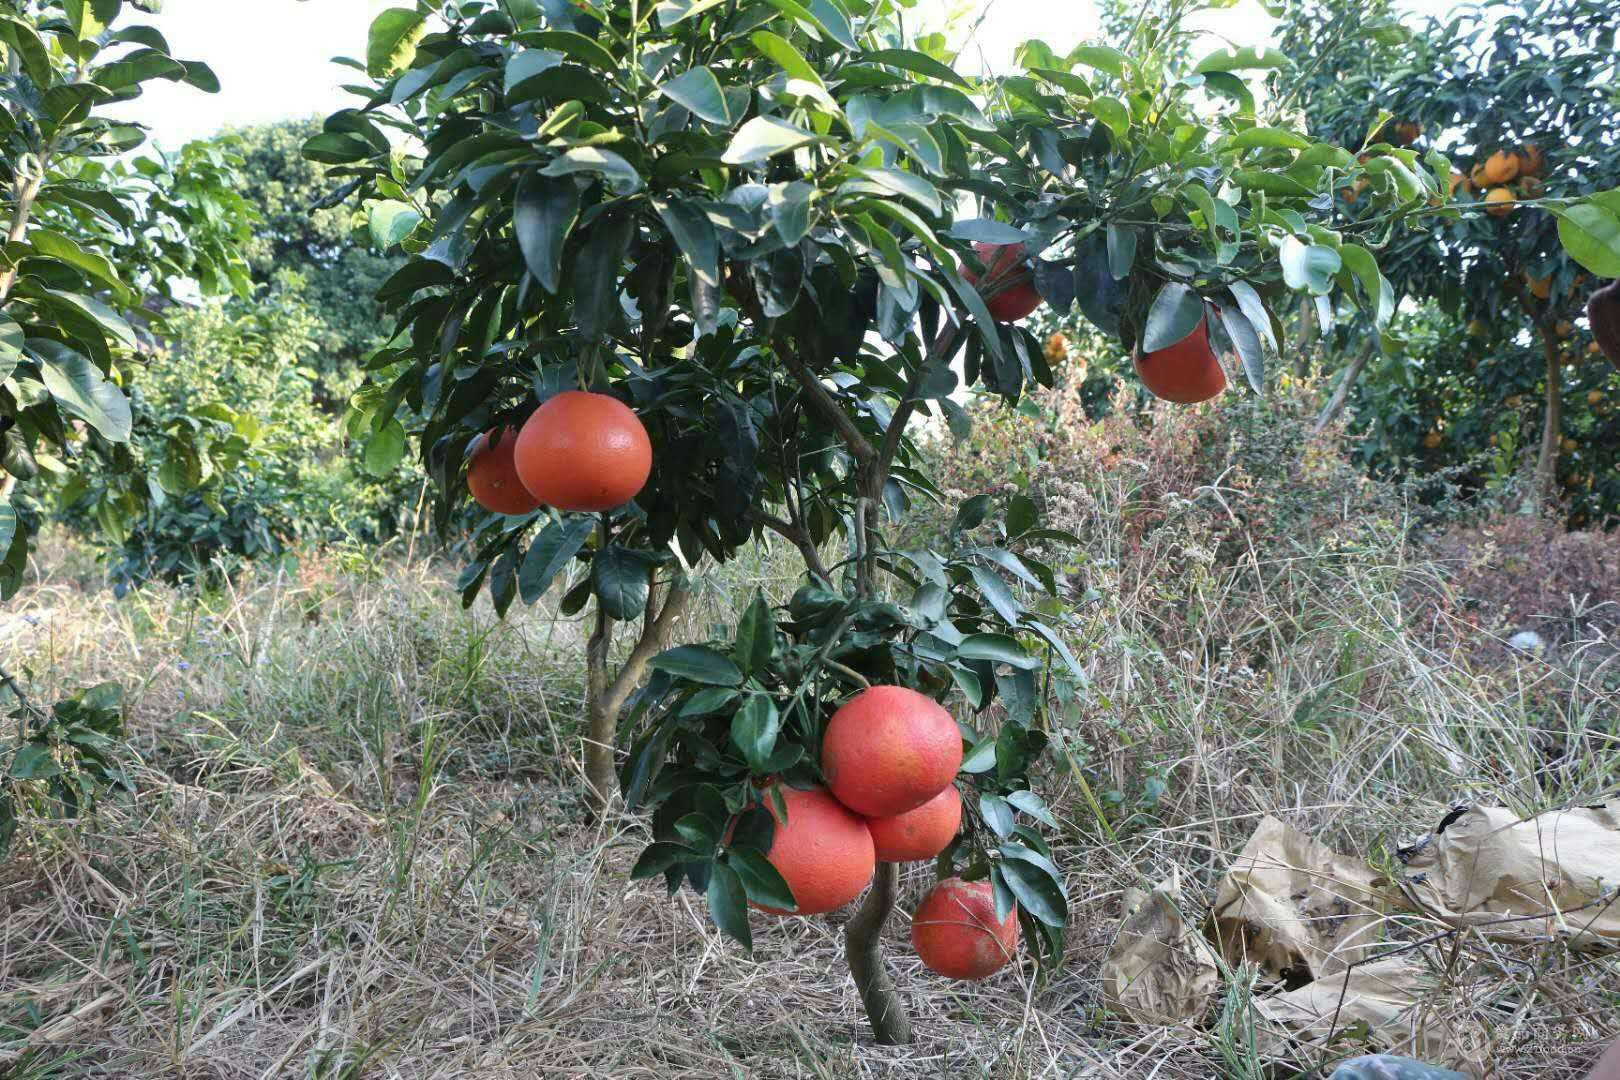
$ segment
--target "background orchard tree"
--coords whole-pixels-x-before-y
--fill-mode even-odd
[[[1029,786],[1048,694],[1077,693],[1078,667],[1056,631],[1067,616],[1043,552],[1066,539],[1041,529],[1032,503],[979,497],[961,506],[948,550],[895,551],[890,528],[913,498],[940,498],[911,442],[911,419],[932,414],[960,432],[968,419],[953,395],[975,386],[1009,400],[1052,377],[1040,340],[1010,319],[1043,300],[1065,311],[1073,304],[1154,372],[1188,366],[1207,380],[1218,349],[1257,386],[1278,340],[1275,305],[1347,285],[1382,320],[1393,298],[1372,251],[1398,222],[1446,195],[1447,163],[1392,146],[1360,170],[1349,151],[1260,121],[1246,76],[1287,62],[1269,50],[1219,50],[1186,69],[1185,3],[1148,25],[1133,53],[1086,44],[1065,55],[1031,41],[1014,76],[972,79],[907,41],[890,2],[465,3],[390,9],[373,26],[363,67],[376,83],[365,106],[331,115],[305,153],[355,180],[377,240],[413,256],[380,290],[399,323],[353,406],[378,458],[405,453],[407,432],[437,487],[441,523],[464,503],[469,454],[546,403],[581,389],[632,405],[651,447],[650,475],[632,500],[599,513],[557,513],[519,500],[476,521],[460,586],[468,604],[486,584],[499,614],[565,580],[564,613],[594,607],[588,678],[587,782],[605,810],[623,737],[633,738],[620,779],[629,804],[654,808],[655,839],[637,869],[704,890],[717,925],[747,942],[746,902],[782,907],[784,883],[768,861],[772,782],[815,779],[827,714],[864,683],[898,682],[981,712],[998,699],[1006,709],[998,734],[965,725],[966,770],[980,797],[940,870],[991,878],[1001,912],[1016,905],[1039,955],[1055,960],[1065,907],[1060,876],[1035,829],[1045,810]],[[772,533],[803,555],[807,581],[785,610],[755,602],[722,640],[664,650],[697,570]],[[880,1041],[905,1042],[910,1029],[876,952],[898,879],[888,864],[848,932],[848,959]],[[1328,192],[1372,168],[1402,177],[1376,195],[1383,219],[1327,228]],[[617,668],[610,646],[624,623],[640,625]]]
[[[1452,158],[1459,212],[1436,213],[1429,227],[1393,237],[1383,262],[1398,297],[1429,301],[1467,330],[1413,364],[1411,355],[1391,357],[1363,394],[1378,450],[1392,458],[1405,453],[1433,467],[1457,464],[1486,450],[1490,436],[1526,445],[1517,430],[1527,402],[1541,402],[1534,486],[1543,501],[1557,496],[1561,472],[1568,492],[1589,475],[1603,478],[1580,497],[1579,514],[1620,510],[1618,423],[1607,404],[1614,371],[1602,361],[1581,314],[1600,277],[1620,275],[1614,244],[1620,152],[1614,129],[1615,31],[1609,9],[1587,0],[1518,0],[1464,9],[1452,16],[1403,27],[1387,6],[1329,2],[1294,5],[1284,20],[1281,41],[1303,63],[1273,80],[1283,99],[1302,110],[1312,133],[1358,147],[1363,135],[1440,151]],[[1377,342],[1364,335],[1334,403],[1345,402]],[[1382,216],[1352,189],[1341,200],[1345,219],[1362,222]],[[1579,207],[1563,201],[1591,197]]]
[[[73,474],[82,455],[96,456],[124,479],[92,511],[111,533],[122,531],[146,503],[189,483],[201,469],[207,418],[167,433],[175,448],[158,474],[134,476],[126,448],[133,425],[124,388],[144,354],[139,328],[156,316],[143,302],[170,297],[183,279],[212,291],[247,288],[246,274],[235,246],[245,234],[247,211],[232,188],[229,163],[216,151],[189,151],[174,159],[118,160],[145,141],[142,128],[102,118],[97,108],[140,96],[142,84],[156,78],[187,82],[206,91],[218,86],[207,65],[173,59],[161,34],[150,26],[123,25],[117,0],[0,5],[0,41],[6,64],[0,113],[0,171],[8,233],[7,259],[0,273],[0,422],[5,478],[0,488],[0,596],[18,589],[49,480]]]

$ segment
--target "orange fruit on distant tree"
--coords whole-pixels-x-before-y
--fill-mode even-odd
[[[1393,127],[1393,136],[1391,141],[1398,145],[1407,146],[1414,142],[1423,132],[1422,124],[1412,121],[1397,122]]]
[[[1009,912],[1005,920],[997,920],[992,885],[987,881],[967,882],[955,877],[940,881],[919,904],[912,921],[912,944],[927,969],[952,979],[973,980],[985,979],[1006,965],[1015,955],[1018,939],[1016,910]]]
[[[1517,183],[1518,191],[1521,197],[1529,199],[1539,198],[1544,192],[1545,186],[1542,181],[1532,176],[1521,176]]]
[[[1437,449],[1443,442],[1443,436],[1437,431],[1431,430],[1425,436],[1423,440],[1423,445],[1429,449]]]
[[[1507,151],[1497,151],[1484,161],[1481,168],[1482,186],[1496,186],[1505,184],[1513,180],[1519,174],[1519,160],[1517,156]]]
[[[1452,170],[1449,180],[1449,192],[1451,196],[1455,197],[1460,189],[1466,190],[1468,183],[1467,177],[1461,172],[1456,170]]]
[[[1543,155],[1535,143],[1526,143],[1515,153],[1518,161],[1518,173],[1522,176],[1538,176],[1544,163]]]
[[[1049,362],[1054,364],[1059,363],[1066,359],[1068,354],[1068,343],[1066,337],[1060,332],[1054,332],[1047,340],[1044,350],[1044,355]]]
[[[982,279],[971,267],[962,267],[962,277],[969,284],[978,287],[983,281],[983,292],[995,294],[986,298],[986,305],[993,319],[1005,323],[1016,322],[1033,313],[1044,302],[1035,288],[1024,245],[1020,243],[998,245],[979,241],[973,245],[975,255],[986,268]]]
[[[893,817],[923,805],[951,785],[963,759],[962,733],[951,715],[934,700],[916,691],[901,686],[874,686],[857,695],[837,710],[827,725],[822,748],[822,768],[832,793],[848,808],[868,818]]]
[[[1527,271],[1521,271],[1521,276],[1526,283],[1531,294],[1538,299],[1545,300],[1549,298],[1551,289],[1552,275],[1538,277],[1533,276]]]
[[[1515,207],[1514,193],[1507,187],[1492,187],[1486,194],[1484,200],[1487,205],[1487,213],[1500,218],[1511,212]]]
[[[1561,440],[1560,447],[1562,452],[1566,454],[1574,453],[1578,447],[1578,443],[1572,438],[1566,437]]]
[[[1151,393],[1162,399],[1183,404],[1191,404],[1210,400],[1223,392],[1226,386],[1225,374],[1209,343],[1206,321],[1201,320],[1195,330],[1181,341],[1160,350],[1145,354],[1138,352],[1134,359],[1135,370]]]
[[[1604,400],[1604,395],[1602,391],[1593,389],[1587,393],[1587,402],[1589,406],[1595,406],[1601,404]]]
[[[511,515],[527,514],[539,508],[543,503],[531,494],[521,481],[515,463],[516,432],[508,427],[491,430],[474,438],[467,450],[468,467],[467,484],[472,497],[486,509],[496,513]]]
[[[932,859],[950,846],[959,829],[962,812],[962,800],[953,784],[920,806],[893,817],[868,819],[867,824],[872,834],[877,861],[893,863]]]
[[[767,859],[788,884],[796,903],[795,912],[756,906],[770,914],[820,914],[840,908],[856,898],[870,882],[876,868],[872,836],[864,820],[849,810],[823,788],[797,789],[782,784],[779,789],[787,814],[783,823],[768,798],[765,802],[776,824]]]
[[[1561,339],[1566,339],[1573,335],[1575,327],[1572,321],[1567,320],[1560,320],[1554,327],[1554,332],[1557,337]]]
[[[607,511],[629,502],[645,485],[651,472],[652,452],[649,435],[635,412],[610,395],[569,390],[548,399],[528,418],[517,438],[515,451],[517,472],[526,488],[545,504],[565,511]]]

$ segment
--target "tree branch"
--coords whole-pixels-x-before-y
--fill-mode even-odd
[[[1340,414],[1346,406],[1351,391],[1365,368],[1376,351],[1376,337],[1369,339],[1364,349],[1353,358],[1329,400],[1315,421],[1312,431],[1313,436],[1320,435]]]
[[[849,415],[838,403],[820,379],[816,377],[790,349],[783,349],[778,354],[803,389],[809,402],[834,428],[859,463],[866,464],[876,459],[877,452]]]
[[[685,611],[693,595],[687,580],[678,577],[670,586],[667,596],[655,616],[656,589],[649,589],[648,602],[641,635],[605,694],[605,702],[610,705],[615,715],[641,680],[652,658],[666,646],[675,622]]]
[[[797,548],[811,573],[828,583],[832,580],[812,539],[802,527],[794,523],[782,520],[755,508],[750,513],[755,521],[786,539]]]
[[[883,1045],[907,1045],[912,1041],[909,1018],[884,965],[880,950],[882,930],[895,906],[898,895],[898,864],[881,862],[877,867],[873,885],[866,898],[846,927],[846,961],[861,997],[877,1042]]]

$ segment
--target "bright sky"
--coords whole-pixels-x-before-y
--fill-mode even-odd
[[[180,58],[206,60],[222,79],[222,92],[210,96],[187,86],[155,80],[140,99],[119,107],[116,114],[151,126],[160,145],[170,149],[223,128],[330,112],[345,102],[340,86],[360,73],[330,64],[333,55],[363,56],[368,25],[378,12],[390,6],[410,6],[406,0],[255,0],[167,0],[162,14],[151,18]],[[1093,0],[922,0],[918,8],[925,26],[939,26],[948,10],[987,11],[970,45],[969,60],[981,60],[988,70],[1005,70],[1014,47],[1029,37],[1040,37],[1060,51],[1097,33],[1098,19]],[[1241,0],[1236,7],[1206,14],[1199,21],[1211,32],[1239,44],[1261,44],[1268,39],[1272,22],[1255,0]],[[1439,0],[1408,0],[1408,8],[1436,11],[1448,5]]]

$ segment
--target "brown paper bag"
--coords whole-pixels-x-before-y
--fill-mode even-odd
[[[1207,944],[1186,921],[1180,910],[1179,884],[1173,879],[1158,886],[1128,913],[1101,968],[1102,990],[1106,1003],[1143,1025],[1195,1022],[1202,1017],[1221,988],[1218,968]]]

